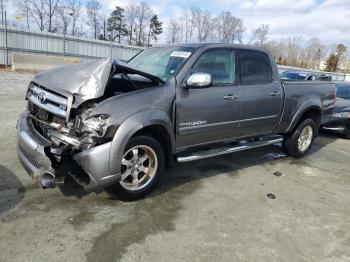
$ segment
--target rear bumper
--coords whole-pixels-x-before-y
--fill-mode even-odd
[[[48,148],[53,144],[36,131],[33,125],[31,118],[28,118],[28,111],[22,113],[17,123],[17,135],[18,139],[17,146],[17,151],[20,162],[29,175],[33,178],[33,180],[40,183],[43,175],[48,174],[55,176],[57,169],[53,168],[51,160],[45,153],[45,148]],[[109,155],[111,146],[111,142],[110,142],[76,154],[73,157],[75,161],[89,177],[89,183],[81,184],[85,190],[90,190],[116,182],[120,179],[120,174],[110,174],[109,167]]]

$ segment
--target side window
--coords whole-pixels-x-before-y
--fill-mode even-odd
[[[254,51],[240,50],[240,62],[241,82],[244,84],[253,84],[270,83],[273,79],[272,68],[268,56],[262,52]]]
[[[204,53],[198,60],[195,64],[192,69],[192,73],[208,73],[212,75],[213,85],[219,85],[232,84],[235,79],[235,56],[233,50],[225,49],[213,49],[215,50],[210,50]]]

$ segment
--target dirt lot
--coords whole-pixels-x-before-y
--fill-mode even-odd
[[[323,135],[319,137],[310,154],[302,160],[285,157],[279,158],[280,147],[276,146],[180,165],[165,173],[154,193],[145,199],[137,202],[122,202],[106,192],[86,194],[71,186],[63,190],[58,189],[44,190],[31,184],[31,180],[22,168],[17,158],[15,149],[16,139],[15,125],[17,116],[26,107],[23,99],[26,86],[32,75],[1,72],[0,77],[0,220],[0,261],[177,261],[350,261],[350,142],[332,135]]]

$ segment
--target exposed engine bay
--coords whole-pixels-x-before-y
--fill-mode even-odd
[[[124,70],[114,67],[112,71],[102,96],[94,99],[90,99],[82,103],[76,108],[72,107],[68,112],[68,107],[67,102],[60,102],[65,99],[61,94],[55,93],[33,82],[30,86],[27,94],[29,115],[36,130],[47,139],[53,143],[47,155],[51,158],[54,166],[59,166],[62,156],[67,156],[90,149],[98,145],[111,141],[116,130],[116,127],[110,125],[110,115],[104,114],[94,115],[94,108],[100,103],[111,97],[120,95],[146,88],[159,86],[160,82],[135,73],[129,73]],[[64,119],[63,114],[59,115],[56,112],[66,111],[68,116]]]

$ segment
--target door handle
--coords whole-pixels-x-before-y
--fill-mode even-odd
[[[279,91],[272,91],[270,94],[270,96],[280,96],[281,94],[281,92]]]
[[[237,96],[233,94],[227,94],[229,95],[225,95],[224,98],[226,100],[234,100],[238,99],[238,96]]]

